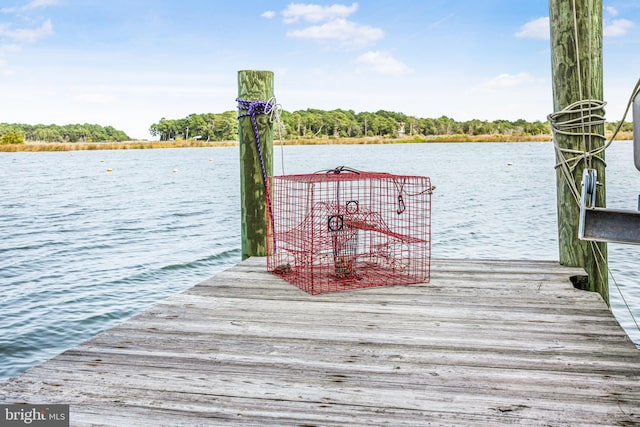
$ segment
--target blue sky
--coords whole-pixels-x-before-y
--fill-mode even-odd
[[[43,124],[96,123],[122,129],[134,138],[150,138],[148,127],[162,118],[178,119],[193,113],[221,112],[236,109],[237,71],[247,69],[272,70],[275,74],[275,93],[280,104],[288,111],[310,108],[363,111],[392,110],[420,117],[448,116],[457,120],[479,119],[544,120],[552,108],[552,94],[547,0],[407,0],[313,1],[305,2],[249,0],[0,0],[0,122]],[[608,121],[620,120],[632,88],[640,76],[640,0],[604,0],[604,88]]]

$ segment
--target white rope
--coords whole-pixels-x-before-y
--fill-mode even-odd
[[[623,115],[610,138],[600,147],[587,150],[585,146],[582,150],[563,148],[558,145],[556,134],[572,136],[585,136],[605,138],[603,134],[591,131],[595,125],[605,125],[603,110],[606,102],[598,100],[590,100],[578,101],[571,104],[559,111],[548,115],[548,120],[552,127],[554,147],[557,154],[557,162],[554,168],[561,168],[564,177],[572,192],[577,204],[580,200],[580,192],[575,182],[573,173],[583,160],[587,164],[591,159],[595,158],[606,164],[601,154],[612,144],[624,123],[635,98],[640,92],[640,80],[639,78],[632,92]],[[586,132],[587,127],[591,132]]]
[[[605,139],[604,134],[592,131],[596,126],[605,124],[603,107],[607,104],[603,101],[595,100],[585,100],[572,103],[558,112],[553,113],[547,116],[552,128],[554,145],[557,163],[555,167],[560,169],[565,180],[577,204],[580,204],[580,192],[574,178],[574,171],[583,161],[588,167],[593,156],[604,163],[604,159],[599,154],[604,150],[598,149],[587,150],[585,136]],[[560,147],[557,141],[557,134],[582,137],[583,145],[582,150]]]
[[[584,98],[581,79],[582,75],[580,57],[580,50],[578,28],[577,15],[576,0],[572,0],[572,5],[574,28],[574,40],[576,56],[576,64],[579,96],[580,100],[586,99]],[[582,133],[581,135],[584,149],[583,151],[587,152],[587,147],[585,137],[586,130],[585,123],[584,111],[580,108],[580,121]],[[590,159],[586,156],[585,160],[587,167],[591,167]],[[591,51],[589,51],[589,70],[591,67]]]
[[[269,118],[271,123],[275,123],[276,125],[281,154],[281,165],[282,175],[285,175],[284,164],[284,144],[282,134],[283,123],[280,116],[280,112],[282,111],[282,105],[278,104],[275,96],[273,96],[268,102],[271,106]]]

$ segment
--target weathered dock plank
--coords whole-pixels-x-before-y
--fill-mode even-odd
[[[412,426],[435,425],[640,425],[640,355],[598,294],[573,289],[568,276],[584,274],[548,261],[433,260],[430,284],[376,288],[311,296],[265,271],[264,258],[251,258],[180,294],[175,295],[124,323],[0,385],[0,403],[70,403],[71,425],[282,425],[369,425]]]

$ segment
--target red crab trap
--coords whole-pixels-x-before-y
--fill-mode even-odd
[[[430,277],[431,232],[430,217],[432,188],[428,177],[395,175],[387,173],[358,171],[343,167],[328,171],[310,174],[275,176],[269,177],[269,205],[267,223],[267,270],[311,294],[389,285],[402,285],[428,282]]]

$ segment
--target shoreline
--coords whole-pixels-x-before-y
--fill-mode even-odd
[[[411,138],[393,138],[377,137],[355,138],[318,138],[283,140],[274,140],[274,146],[281,145],[321,145],[344,144],[393,144],[416,143],[506,143],[533,142],[548,142],[552,140],[551,135],[472,135],[458,134],[453,135],[416,136]],[[115,143],[60,143],[32,142],[21,144],[0,145],[0,152],[26,152],[59,151],[104,150],[133,149],[184,148],[227,147],[238,146],[238,140],[209,142],[196,140],[159,141],[144,141],[127,141]],[[633,140],[632,132],[620,132],[615,140]]]

